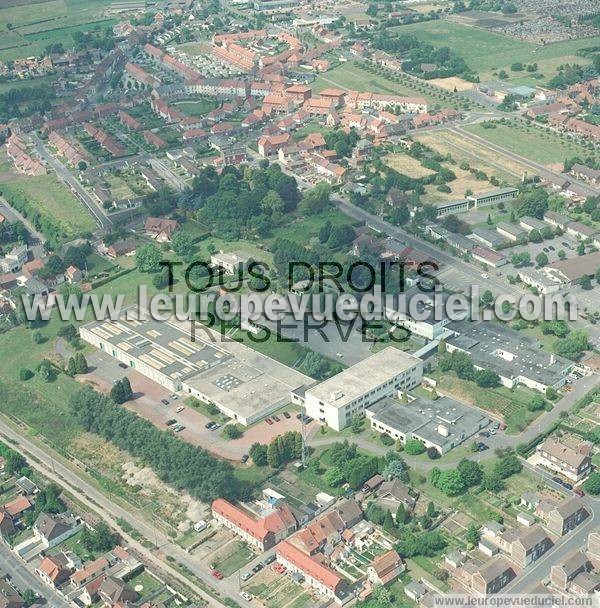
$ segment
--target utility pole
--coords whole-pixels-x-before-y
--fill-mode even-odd
[[[305,418],[306,414],[303,410],[301,413],[301,425],[302,447],[301,460],[303,468],[306,468],[308,461],[308,450],[306,433],[307,431]]]

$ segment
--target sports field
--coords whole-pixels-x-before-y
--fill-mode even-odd
[[[118,20],[106,15],[105,11],[110,4],[109,0],[51,0],[45,1],[3,0],[0,4],[0,60],[7,61],[16,58],[42,54],[47,45],[60,42],[67,48],[72,45],[71,35],[76,31],[92,30],[97,26],[101,28],[112,27]]]
[[[483,29],[463,25],[444,20],[401,26],[395,29],[402,34],[412,33],[437,47],[448,47],[464,59],[471,69],[479,73],[482,81],[491,79],[496,70],[505,69],[512,78],[524,79],[527,73],[520,72],[510,73],[510,65],[517,62],[538,64],[538,72],[544,74],[545,80],[553,76],[556,72],[559,65],[566,63],[586,64],[591,60],[576,56],[576,51],[583,48],[596,47],[600,45],[600,37],[595,37],[556,43],[541,46],[528,42],[489,32]]]

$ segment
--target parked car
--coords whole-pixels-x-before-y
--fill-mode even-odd
[[[581,489],[579,488],[577,488],[572,491],[577,495],[581,497],[585,496],[585,492]]]
[[[572,484],[567,482],[563,482],[562,484],[564,488],[568,490],[572,490],[573,489],[573,485]]]
[[[176,412],[178,413],[182,412],[185,408],[185,406],[179,406],[176,408]]]
[[[118,365],[119,367],[123,369],[127,369],[129,367],[124,363],[120,362]]]
[[[552,479],[552,481],[560,485],[564,484],[563,483],[561,478],[557,476],[553,476]]]
[[[284,410],[283,415],[286,419],[290,419],[291,417],[292,416],[288,413],[290,412],[285,411]]]
[[[280,419],[277,415],[273,415],[272,417],[273,421],[278,422],[280,421]]]
[[[241,579],[244,581],[246,581],[250,579],[254,574],[252,571],[248,571],[241,575]]]
[[[505,423],[500,423],[499,430],[503,431],[506,430],[507,426]]]
[[[171,426],[177,423],[177,420],[175,419],[170,419],[165,422],[165,423],[167,426]]]
[[[265,421],[268,425],[272,425],[273,424],[273,420],[270,419],[272,418],[266,418]]]
[[[297,419],[300,420],[302,419],[302,413],[298,413],[296,416]]]
[[[482,431],[484,432],[480,432],[479,435],[481,437],[489,438],[490,437],[490,433],[486,431]]]
[[[252,570],[255,574],[256,573],[263,569],[263,564],[259,563],[252,568]]]
[[[247,601],[251,601],[253,596],[247,592],[243,591],[241,591],[240,594],[241,597]]]
[[[244,454],[241,458],[241,462],[244,463],[248,462],[249,456],[248,454]]]
[[[169,405],[169,401],[166,399],[161,399],[161,403],[165,405]]]
[[[480,453],[489,449],[489,446],[482,442],[479,442],[477,445],[477,449]]]
[[[205,424],[205,428],[209,430],[212,430],[212,428],[215,423],[211,421]]]
[[[211,573],[211,575],[215,578],[219,580],[221,580],[225,577],[224,576],[220,571],[216,570],[212,570]]]
[[[263,563],[265,566],[270,564],[274,562],[276,558],[276,554],[272,554],[265,559]]]
[[[178,399],[178,395],[174,393],[170,395],[170,397],[172,400],[176,400]]]

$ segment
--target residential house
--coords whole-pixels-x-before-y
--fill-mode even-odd
[[[320,560],[302,551],[288,541],[283,541],[278,546],[276,551],[277,561],[287,568],[290,572],[300,574],[305,577],[307,583],[319,592],[339,604],[343,604],[352,599],[347,582],[335,571]]]
[[[0,608],[24,608],[25,603],[20,595],[15,588],[5,580],[0,580]]]
[[[561,442],[560,439],[553,437],[548,437],[545,442],[537,447],[537,451],[540,464],[547,468],[560,473],[572,481],[577,482],[588,476],[591,471],[592,463],[593,445],[589,442],[578,442],[576,446],[571,446]]]
[[[547,512],[545,516],[546,527],[553,533],[559,536],[565,535],[576,527],[590,515],[586,506],[580,498],[576,496],[567,498]],[[538,504],[538,511],[540,507]]]
[[[287,505],[281,503],[269,514],[261,518],[252,513],[230,503],[223,499],[218,499],[212,502],[212,514],[216,521],[225,527],[231,530],[251,545],[262,551],[270,549],[296,529],[297,523],[291,511]]]
[[[409,493],[406,485],[398,479],[392,479],[381,484],[377,492],[377,501],[379,505],[388,510],[395,516],[399,506],[403,505],[405,509],[412,510],[416,503],[416,499]]]
[[[112,608],[116,606],[124,606],[130,603],[136,602],[139,598],[139,594],[126,583],[118,578],[109,575],[103,582],[99,589],[98,594],[100,598],[108,608]]]
[[[581,573],[589,571],[591,567],[590,561],[582,549],[578,548],[572,551],[559,561],[551,566],[550,579],[552,586],[563,591],[567,591],[572,581]]]
[[[471,579],[470,584],[473,591],[479,595],[484,596],[500,592],[504,587],[516,577],[516,574],[513,566],[504,556],[496,556],[477,567],[471,575]]]
[[[65,274],[65,278],[68,283],[72,284],[76,283],[80,283],[83,279],[83,275],[82,271],[75,266],[71,265],[66,269]]]
[[[214,267],[221,268],[226,274],[235,274],[247,266],[252,259],[251,255],[243,251],[240,250],[232,252],[225,252],[221,251],[212,255],[211,256],[211,265]]]
[[[42,512],[35,521],[32,528],[35,536],[45,548],[51,548],[61,543],[75,534],[83,528],[84,524],[80,519],[66,514],[50,514]]]
[[[69,579],[71,572],[69,565],[69,561],[63,553],[51,556],[45,556],[41,561],[39,565],[35,568],[35,572],[46,584],[55,589],[59,588]]]
[[[154,217],[148,217],[145,222],[144,231],[146,235],[151,237],[158,242],[170,242],[173,235],[179,227],[179,223],[177,221],[164,218]]]
[[[367,579],[374,585],[387,586],[397,579],[398,576],[405,570],[405,566],[401,558],[396,551],[390,550],[383,554],[375,557],[371,564],[367,569]]]

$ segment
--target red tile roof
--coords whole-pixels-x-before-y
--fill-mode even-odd
[[[307,555],[286,541],[282,541],[277,547],[277,554],[300,570],[308,576],[322,584],[333,592],[336,593],[344,580],[335,572],[312,557]]]

